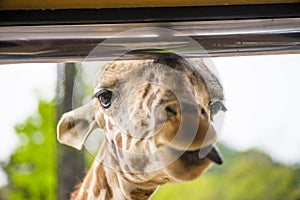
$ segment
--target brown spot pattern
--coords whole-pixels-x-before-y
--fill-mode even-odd
[[[110,200],[108,199],[112,199],[112,190],[108,184],[106,176],[102,163],[98,165],[96,169],[97,180],[94,186],[93,187],[93,192],[96,197],[98,197],[100,194],[101,190],[104,190],[105,192],[105,199]]]
[[[128,133],[127,135],[126,148],[126,150],[129,150],[132,139],[132,138]]]
[[[119,148],[122,148],[122,136],[120,132],[119,131],[116,135],[116,143]]]
[[[144,168],[145,169],[149,162],[149,159],[146,157],[140,157],[142,158],[137,157],[135,158],[130,159],[131,165],[132,168],[137,170],[139,172],[143,172]]]
[[[116,144],[118,151],[120,157],[122,158],[123,156],[122,141],[122,136],[120,132],[118,134],[117,132],[116,139]]]
[[[130,194],[131,199],[134,200],[148,200],[151,195],[152,195],[155,190],[153,189],[146,190],[137,188],[137,189],[132,190]]]
[[[111,122],[110,121],[109,119],[108,121],[108,130],[112,130],[113,128],[113,126]]]
[[[144,90],[144,92],[142,96],[142,98],[145,98],[149,91],[151,84],[150,83],[148,84],[147,85]]]
[[[144,140],[145,139],[139,139],[135,144],[136,147],[139,147],[140,145]]]
[[[160,89],[159,89],[154,93],[152,93],[147,101],[147,106],[150,107],[151,107],[153,103],[157,97],[157,96],[160,92]]]

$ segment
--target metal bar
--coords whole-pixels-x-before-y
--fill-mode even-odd
[[[79,62],[85,59],[88,54],[99,44],[109,39],[110,42],[106,44],[103,48],[108,48],[104,55],[92,55],[91,60],[104,59],[109,60],[116,56],[129,47],[132,49],[144,46],[162,49],[173,50],[183,52],[187,50],[183,46],[181,41],[185,42],[186,37],[190,37],[200,44],[207,52],[211,56],[232,56],[266,54],[300,53],[300,18],[282,18],[280,19],[267,19],[233,20],[197,21],[189,22],[168,22],[146,23],[99,24],[81,25],[62,25],[40,26],[8,26],[0,28],[0,63],[37,62]],[[120,34],[120,32],[143,27],[151,27],[162,28],[175,31],[172,39],[165,38],[158,40],[161,36],[156,32],[139,32],[129,35]],[[189,50],[186,55],[192,57],[200,57],[205,56],[201,51],[195,50]]]

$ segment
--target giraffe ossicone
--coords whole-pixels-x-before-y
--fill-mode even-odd
[[[223,104],[223,89],[217,77],[200,61],[196,63],[173,53],[149,53],[148,58],[144,60],[125,61],[121,59],[113,61],[102,67],[97,80],[92,102],[63,115],[58,124],[58,140],[62,143],[80,149],[91,132],[97,128],[103,129],[105,139],[93,165],[83,182],[77,191],[73,193],[72,199],[101,199],[106,200],[111,199],[115,200],[130,199],[149,199],[158,186],[167,183],[178,183],[195,179],[203,173],[212,163],[221,164],[222,160],[215,146],[217,134],[211,123],[212,116],[221,111],[225,111]]]

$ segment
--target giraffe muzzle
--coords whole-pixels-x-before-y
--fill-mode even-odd
[[[210,120],[207,114],[201,106],[199,107],[195,104],[189,104],[185,103],[179,104],[174,103],[172,104],[168,104],[165,108],[166,116],[167,116],[163,126],[159,131],[156,137],[156,142],[158,146],[169,146],[172,148],[182,151],[195,151],[213,144],[216,142],[217,138],[216,132],[210,124]]]

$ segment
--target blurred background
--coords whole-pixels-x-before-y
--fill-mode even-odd
[[[218,146],[223,156],[224,164],[220,166],[213,166],[204,175],[193,181],[175,185],[168,184],[161,187],[152,199],[156,200],[169,199],[207,200],[222,199],[227,200],[268,199],[281,199],[300,200],[300,131],[298,126],[300,117],[300,54],[297,55],[277,55],[216,58],[211,59],[218,71],[224,87],[227,111],[223,129],[219,136]],[[56,139],[56,124],[62,113],[72,109],[72,93],[75,79],[81,83],[81,92],[77,94],[73,106],[79,106],[92,96],[93,90],[85,80],[87,75],[78,63],[68,64],[24,64],[0,65],[0,89],[1,93],[0,104],[0,200],[14,199],[66,199],[73,190],[75,184],[80,182],[93,159],[91,151],[78,151],[59,144]]]

